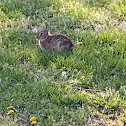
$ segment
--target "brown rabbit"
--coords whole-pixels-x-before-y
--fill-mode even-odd
[[[72,50],[73,46],[72,42],[65,36],[61,34],[50,34],[49,32],[49,28],[48,24],[46,24],[46,28],[40,32],[36,34],[38,41],[39,39],[39,44],[40,48],[44,50],[48,50],[61,51],[66,49],[67,50]]]

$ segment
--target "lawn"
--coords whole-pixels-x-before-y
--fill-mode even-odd
[[[18,125],[25,126],[30,125],[29,119],[34,115],[37,119],[37,125],[42,126],[126,126],[126,0],[88,0],[88,2],[85,0],[1,0],[0,3],[0,126],[14,126]],[[69,37],[74,44],[73,52],[62,51],[64,52],[43,51],[39,48],[35,33],[33,33],[34,28],[40,31],[45,27],[45,23],[49,24],[51,33],[62,33]],[[8,115],[7,107],[13,106],[14,111],[14,115]]]

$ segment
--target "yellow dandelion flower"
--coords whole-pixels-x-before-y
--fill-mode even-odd
[[[8,108],[7,106],[7,110],[12,110],[13,108],[13,106],[9,106]]]
[[[13,110],[9,110],[8,114],[12,115],[13,113],[14,115],[14,111]]]
[[[36,125],[37,123],[37,121],[33,121],[32,120],[31,125]]]
[[[36,121],[36,116],[35,118],[34,116],[30,118],[30,121]]]

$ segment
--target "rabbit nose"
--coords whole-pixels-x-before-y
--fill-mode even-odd
[[[39,38],[39,33],[34,34],[36,35],[36,38]]]
[[[39,40],[39,37],[37,35],[36,40]]]

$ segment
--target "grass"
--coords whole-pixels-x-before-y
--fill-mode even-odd
[[[0,126],[12,125],[18,125],[19,123],[24,126],[28,123],[31,116],[36,116],[39,125],[42,126],[80,126],[85,125],[89,126],[100,125],[110,125],[108,126],[117,125],[124,126],[126,123],[126,77],[126,21],[126,4],[125,0],[88,0],[88,2],[84,0],[37,0],[39,1],[31,0],[1,0],[0,5],[0,122],[1,122]],[[32,32],[32,29],[36,28],[42,30],[46,22],[49,22],[51,33],[61,33],[67,35],[72,41],[76,45],[81,42],[83,46],[74,47],[73,52],[42,52],[38,46],[35,36]],[[7,112],[6,108],[12,104],[18,112],[15,112],[15,116],[14,120],[9,117],[5,117]]]

